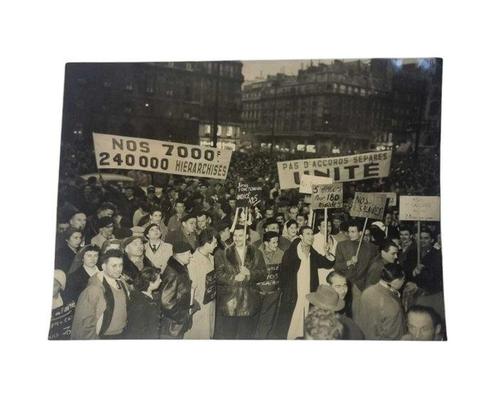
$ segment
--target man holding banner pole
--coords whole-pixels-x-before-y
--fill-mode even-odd
[[[353,320],[357,321],[358,317],[359,305],[361,293],[364,289],[366,285],[367,273],[369,268],[375,259],[377,252],[375,246],[369,242],[365,241],[361,242],[360,239],[363,234],[357,222],[353,221],[348,224],[348,235],[350,239],[338,243],[336,251],[336,260],[334,269],[345,275],[352,285],[352,295],[353,299],[352,304]]]
[[[335,269],[341,271],[348,279],[352,284],[352,292],[353,300],[352,304],[353,320],[357,321],[359,314],[359,307],[361,292],[365,289],[368,276],[368,270],[374,262],[377,255],[377,248],[369,242],[363,241],[363,237],[366,227],[368,219],[382,219],[387,201],[385,196],[372,193],[362,193],[356,192],[350,212],[351,217],[364,218],[363,227],[361,233],[359,224],[354,222],[349,224],[348,231],[350,240],[339,243],[336,252],[336,264]]]

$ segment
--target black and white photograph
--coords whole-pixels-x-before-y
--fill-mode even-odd
[[[446,340],[440,217],[440,131],[443,64],[442,58],[287,60],[133,63],[72,63],[66,64],[58,191],[53,308],[49,339],[245,339],[328,340]]]
[[[2,6],[2,160],[2,287],[1,299],[2,404],[143,405],[161,403],[219,405],[342,404],[381,405],[494,404],[497,355],[495,232],[497,158],[496,109],[497,24],[493,4],[482,0],[453,2],[377,0],[284,2],[255,0],[246,3],[223,0],[174,2],[117,0],[74,2],[19,0]]]

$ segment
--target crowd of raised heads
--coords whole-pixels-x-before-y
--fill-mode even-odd
[[[411,166],[422,164],[406,157],[393,164],[390,178],[344,183],[344,208],[328,210],[327,221],[322,210],[311,212],[303,195],[294,190],[280,190],[273,164],[269,164],[266,154],[253,155],[250,161],[242,160],[234,153],[227,181],[134,173],[135,185],[107,182],[98,176],[87,178],[62,178],[60,184],[51,333],[51,339],[161,338],[168,339],[348,339],[437,340],[445,339],[440,223],[422,223],[419,233],[416,222],[399,222],[397,206],[387,207],[383,220],[367,220],[350,217],[349,211],[355,191],[398,191],[419,195],[438,192],[438,186],[427,173],[435,163],[425,165],[423,176]],[[260,201],[246,213],[236,207],[237,182],[242,180],[258,183],[263,187]]]

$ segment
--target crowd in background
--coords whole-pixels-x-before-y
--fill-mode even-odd
[[[363,219],[350,217],[348,208],[356,191],[391,191],[401,195],[439,195],[439,157],[432,155],[393,155],[390,176],[386,178],[344,183],[344,209],[329,209],[327,222],[323,210],[312,213],[297,189],[283,190],[279,188],[276,162],[299,158],[288,153],[234,152],[226,181],[132,172],[135,183],[110,182],[97,175],[84,180],[78,175],[90,170],[91,159],[62,159],[59,198],[51,339],[129,338],[246,339],[408,339],[437,340],[445,339],[440,227],[438,223],[424,223],[418,236],[412,222],[399,222],[397,207],[387,207],[382,221],[368,221],[364,231]],[[262,188],[261,201],[246,213],[236,207],[237,184],[241,181],[259,184]],[[71,151],[64,151],[63,156],[71,156]]]

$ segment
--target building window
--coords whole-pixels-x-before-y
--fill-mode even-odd
[[[186,63],[186,70],[188,71],[192,71],[193,69],[192,63]]]
[[[105,80],[103,84],[104,88],[110,88],[111,86],[111,81],[109,80]]]
[[[125,90],[130,91],[134,90],[133,89],[133,83],[131,82],[127,82],[125,85]]]

